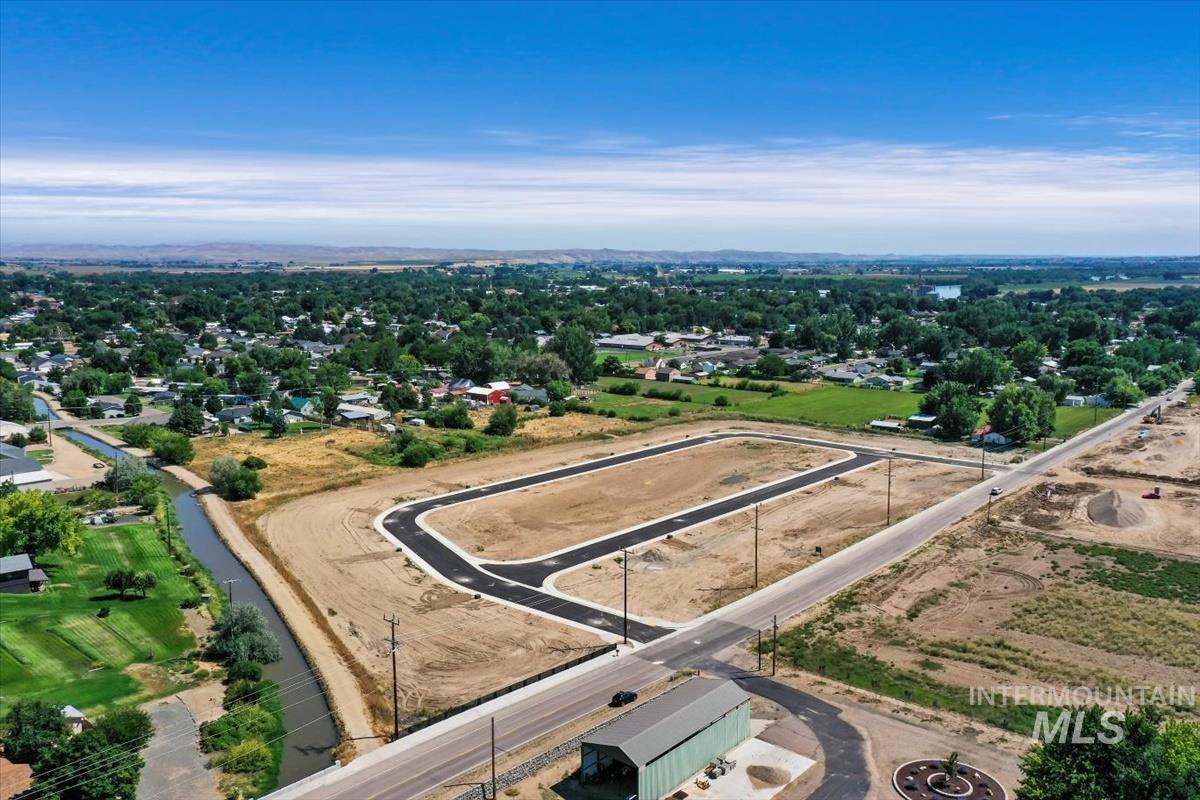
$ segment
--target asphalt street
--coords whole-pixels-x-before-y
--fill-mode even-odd
[[[599,459],[409,503],[390,512],[383,521],[384,528],[429,569],[463,589],[616,635],[624,635],[624,620],[620,615],[542,591],[540,587],[551,574],[682,530],[863,467],[890,456],[974,468],[979,464],[973,460],[946,458],[834,443],[779,434],[752,432],[729,432],[690,438]],[[732,438],[753,438],[848,451],[851,457],[768,485],[723,499],[534,561],[477,563],[439,538],[421,516],[436,509],[627,464]],[[672,629],[629,619],[628,638],[646,643],[665,635]]]

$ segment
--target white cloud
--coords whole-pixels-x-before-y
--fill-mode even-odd
[[[782,140],[755,146],[652,147],[641,140],[612,137],[590,151],[583,139],[572,152],[541,156],[524,150],[464,158],[403,158],[210,154],[14,154],[9,146],[0,165],[0,216],[6,241],[165,241],[206,237],[364,244],[524,247],[583,245],[626,247],[740,247],[861,252],[1200,252],[1200,170],[1193,156],[1110,150],[1091,152],[903,145],[867,142],[837,144]],[[505,132],[510,140],[535,143],[527,136]]]

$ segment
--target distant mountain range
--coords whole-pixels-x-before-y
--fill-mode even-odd
[[[819,264],[882,262],[1002,264],[1016,262],[1053,262],[1071,264],[1092,261],[1124,262],[1171,261],[1171,257],[1094,258],[1046,255],[1038,256],[992,255],[864,255],[812,252],[807,253],[726,249],[709,251],[596,249],[492,250],[488,249],[369,246],[334,247],[317,245],[215,242],[199,244],[115,245],[89,244],[0,244],[0,260],[19,261],[43,260],[82,263],[219,264],[271,262],[297,265],[366,264],[379,263],[424,264],[486,262],[490,263],[583,265],[588,264],[654,264],[711,266]]]

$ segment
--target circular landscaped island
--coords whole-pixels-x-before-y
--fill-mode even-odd
[[[910,800],[1007,800],[1007,792],[996,779],[975,767],[952,758],[948,759],[920,759],[903,764],[896,769],[893,775],[893,786],[899,795]]]

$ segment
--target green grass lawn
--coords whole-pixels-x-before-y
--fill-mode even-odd
[[[1056,408],[1055,429],[1053,434],[1055,438],[1066,439],[1122,413],[1122,409],[1108,408],[1066,407],[1060,406]]]
[[[901,392],[822,384],[812,384],[808,390],[792,392],[775,398],[760,393],[754,401],[739,404],[736,409],[741,415],[775,418],[835,427],[861,428],[872,420],[890,416],[905,418],[918,412],[920,395],[910,392]]]
[[[44,449],[28,449],[24,452],[27,456],[34,459],[43,465],[47,465],[53,462],[54,458],[54,451],[48,447]]]
[[[0,594],[0,672],[3,676],[0,711],[17,699],[37,698],[78,707],[86,713],[96,713],[135,699],[139,700],[177,690],[179,679],[165,668],[183,666],[167,662],[184,657],[197,646],[179,607],[183,599],[197,597],[197,589],[180,571],[151,524],[138,524],[87,530],[77,555],[48,554],[37,559],[50,578],[51,586],[39,594]],[[145,599],[130,592],[124,601],[102,585],[106,571],[123,566],[156,573],[159,584]],[[131,664],[160,662],[154,687],[146,685],[124,670]],[[106,619],[96,616],[102,606],[111,609]]]

